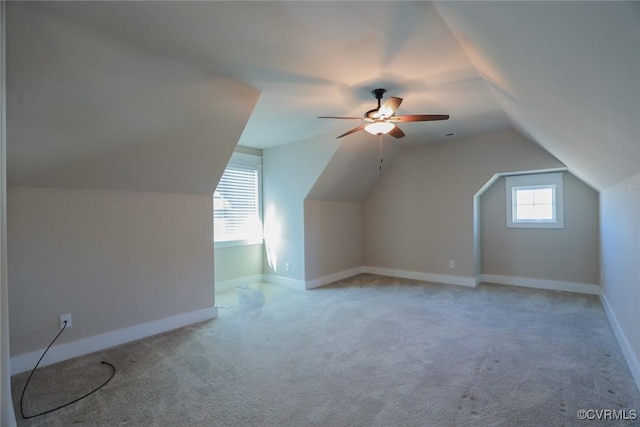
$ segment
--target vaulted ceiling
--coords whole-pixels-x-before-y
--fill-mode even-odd
[[[153,148],[153,141],[186,139],[196,158],[204,139],[223,140],[263,149],[318,138],[333,138],[360,123],[317,119],[319,115],[359,115],[376,105],[370,90],[385,87],[389,96],[403,97],[400,114],[450,114],[449,121],[402,124],[407,137],[397,142],[401,145],[424,144],[441,139],[449,132],[461,137],[515,128],[554,154],[586,182],[599,189],[640,172],[640,4],[636,2],[252,2],[51,2],[11,4],[8,15],[8,71],[9,91],[9,120],[9,179],[29,184],[28,171],[52,169],[51,177],[72,165],[66,180],[78,179],[104,164],[97,160],[107,153],[116,158],[132,149],[139,158]],[[344,138],[361,143],[372,136],[362,132]],[[97,42],[113,56],[91,55]],[[61,131],[61,124],[71,124],[76,116],[85,124]],[[70,42],[74,49],[56,49],[56,42]],[[55,159],[57,167],[47,160],[47,153]],[[81,160],[94,159],[78,169]],[[27,118],[39,117],[37,126]]]
[[[640,2],[533,2],[439,2],[437,7],[477,70],[488,84],[494,97],[516,128],[544,147],[567,165],[574,173],[597,189],[603,189],[623,179],[640,173],[640,54]]]

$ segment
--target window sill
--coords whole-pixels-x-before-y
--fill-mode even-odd
[[[242,246],[259,245],[263,244],[263,238],[258,239],[236,240],[228,241],[224,241],[214,242],[214,248],[222,248],[227,247]]]
[[[564,228],[562,223],[556,222],[510,222],[507,226],[507,228],[523,228],[544,229],[560,229]]]

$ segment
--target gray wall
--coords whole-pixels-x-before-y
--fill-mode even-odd
[[[640,384],[640,315],[640,174],[608,188],[600,193],[600,217],[602,272],[602,284],[606,301],[612,310],[618,325],[613,322],[614,331],[624,333],[622,341],[627,340],[633,354],[625,354],[629,363],[635,366],[636,384]],[[615,330],[619,325],[620,331]]]
[[[488,274],[593,284],[599,284],[599,214],[598,193],[568,172],[564,174],[564,229],[506,228],[506,201],[505,178],[499,178],[480,198],[482,273]]]
[[[547,152],[517,133],[510,131],[412,147],[403,150],[369,195],[364,204],[364,262],[368,266],[434,274],[450,275],[470,278],[475,277],[474,236],[474,196],[496,173],[564,167],[564,165]],[[455,261],[455,269],[449,269],[448,260]]]
[[[307,200],[304,204],[305,252],[305,276],[306,280],[316,279],[363,266],[363,220],[362,203],[357,201],[317,201]]]
[[[73,327],[60,338],[60,342],[70,341],[147,322],[211,307],[214,303],[213,282],[212,207],[211,196],[109,191],[10,187],[8,191],[8,221],[9,271],[11,354],[16,355],[43,348],[58,329],[59,313],[73,313]]]

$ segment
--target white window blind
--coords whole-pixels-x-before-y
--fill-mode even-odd
[[[236,244],[253,244],[262,242],[261,199],[261,170],[259,162],[259,157],[247,155],[243,156],[234,155],[224,172],[219,182],[213,197],[214,217],[214,242],[219,243],[224,242]]]

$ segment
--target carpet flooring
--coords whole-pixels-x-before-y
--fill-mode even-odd
[[[118,371],[109,385],[82,401],[50,414],[28,420],[22,419],[17,405],[28,372],[11,378],[19,426],[120,425],[185,426],[385,426],[639,426],[640,420],[579,420],[578,410],[611,410],[630,419],[640,408],[640,397],[597,296],[485,284],[470,288],[364,274],[311,291],[297,291],[269,284],[243,286],[215,296],[220,309],[219,318],[37,370],[24,400],[27,415],[52,408],[85,393],[108,377],[110,370],[101,360],[114,364]]]

